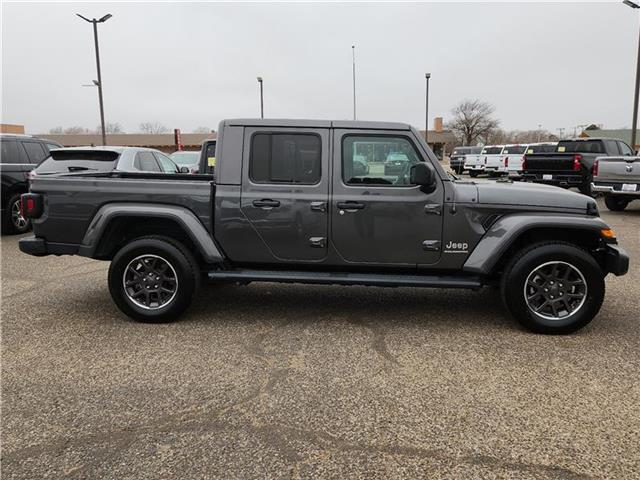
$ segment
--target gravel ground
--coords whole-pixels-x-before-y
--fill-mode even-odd
[[[640,340],[638,295],[640,291],[640,201],[621,214],[601,211],[633,258],[629,275],[608,278],[604,308],[590,326],[576,334],[559,338],[525,333],[506,315],[494,290],[480,292],[259,284],[244,286],[206,287],[180,323],[142,326],[122,316],[109,298],[106,281],[107,264],[78,257],[33,258],[18,253],[16,237],[2,237],[2,478],[73,478],[151,479],[155,478],[640,478]]]

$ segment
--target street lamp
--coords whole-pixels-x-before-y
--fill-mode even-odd
[[[93,24],[94,39],[97,70],[97,75],[98,79],[92,82],[98,87],[99,101],[101,125],[102,140],[102,144],[106,146],[106,137],[104,113],[101,73],[98,41],[97,24],[102,23],[112,17],[112,14],[107,14],[99,19],[93,19],[91,20],[79,14],[75,15],[86,21]]]
[[[431,74],[426,72],[425,76],[426,82],[426,94],[425,115],[425,141],[428,145],[428,118],[429,96],[429,81]]]
[[[636,69],[636,76],[634,96],[633,118],[632,122],[631,143],[631,147],[635,152],[636,146],[636,131],[637,127],[638,105],[638,96],[640,88],[640,38],[639,36],[638,55]],[[640,8],[640,5],[630,0],[623,0],[624,4],[634,9]]]
[[[258,78],[257,76],[257,81],[259,82],[260,90],[260,106],[261,118],[264,118],[263,96],[263,78],[259,76]]]

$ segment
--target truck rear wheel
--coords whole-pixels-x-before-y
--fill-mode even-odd
[[[469,172],[470,177],[474,178],[478,177],[479,173],[477,171],[471,170]]]
[[[607,195],[605,198],[605,204],[607,208],[611,211],[622,211],[628,206],[629,202],[626,198],[611,195]]]
[[[196,262],[192,255],[182,244],[168,237],[150,236],[132,241],[117,252],[110,265],[108,280],[111,296],[120,310],[132,319],[147,323],[165,323],[176,319],[190,305],[192,297],[199,283],[199,274]]]
[[[4,217],[2,220],[4,233],[13,234],[22,234],[27,232],[31,228],[31,224],[29,220],[23,217],[20,207],[20,203],[21,193],[17,193],[10,197],[5,208]]]
[[[510,313],[526,328],[537,333],[552,334],[566,334],[574,332],[588,324],[598,312],[603,302],[605,290],[604,275],[600,267],[593,257],[583,250],[571,244],[560,242],[539,243],[518,253],[508,264],[501,279],[501,291],[504,304]]]

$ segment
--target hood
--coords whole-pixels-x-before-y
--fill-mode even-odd
[[[577,213],[592,214],[597,211],[595,200],[591,197],[554,186],[540,184],[520,182],[485,182],[476,184],[478,195],[478,204],[483,205],[490,204],[529,207],[538,207],[545,210],[560,211],[573,211]]]

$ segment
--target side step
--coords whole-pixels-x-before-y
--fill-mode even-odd
[[[479,289],[485,284],[476,276],[409,275],[388,274],[347,273],[341,272],[272,271],[262,270],[232,270],[224,271],[216,270],[208,273],[209,280],[215,282],[238,282],[242,283],[256,281],[267,282],[316,284],[360,285],[394,287],[404,286],[411,287],[452,288]]]

